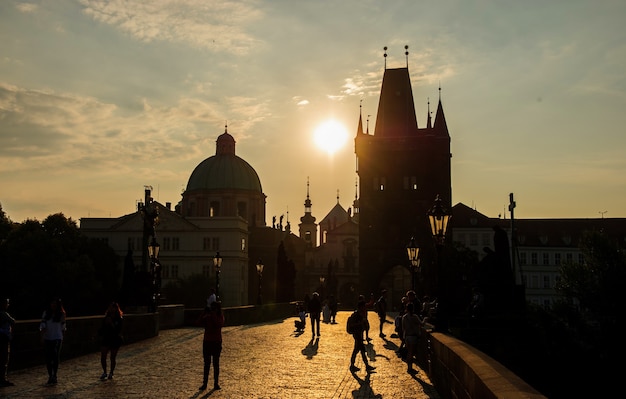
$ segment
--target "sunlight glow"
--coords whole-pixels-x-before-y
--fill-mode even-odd
[[[334,120],[327,120],[321,124],[315,129],[314,136],[314,140],[317,147],[325,151],[329,154],[333,154],[340,149],[346,144],[348,136],[346,128],[340,123]]]

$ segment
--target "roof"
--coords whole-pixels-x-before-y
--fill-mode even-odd
[[[196,166],[189,179],[186,190],[191,191],[200,190],[231,189],[248,190],[255,191],[262,193],[261,183],[258,175],[252,166],[241,158],[235,155],[235,140],[231,135],[226,132],[219,136],[216,142],[216,155],[209,157]]]

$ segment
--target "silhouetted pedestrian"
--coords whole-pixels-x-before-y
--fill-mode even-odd
[[[309,303],[309,315],[311,323],[312,333],[312,337],[314,338],[316,334],[315,333],[317,327],[317,336],[320,337],[320,329],[321,305],[322,307],[318,292],[314,292],[311,299]]]
[[[66,331],[66,313],[60,297],[52,300],[43,314],[39,329],[41,333],[41,338],[43,342],[46,365],[48,373],[48,378],[47,385],[57,384],[57,374],[60,361],[60,354],[65,331]]]
[[[204,362],[203,375],[203,382],[198,390],[205,390],[207,386],[211,363],[213,364],[214,390],[220,390],[219,377],[220,366],[219,362],[222,349],[222,328],[225,322],[221,307],[221,302],[217,301],[212,303],[210,308],[207,306],[197,321],[197,324],[204,327],[203,346],[203,358]]]
[[[363,340],[363,333],[365,326],[364,322],[366,313],[366,301],[360,300],[357,305],[357,309],[348,319],[347,331],[353,336],[354,341],[354,345],[350,360],[350,371],[355,372],[361,370],[355,365],[356,355],[360,352],[367,371],[369,372],[375,369],[375,367],[369,365]]]
[[[8,298],[2,301],[0,311],[0,387],[14,386],[14,384],[7,379],[8,367],[10,351],[10,347],[15,321],[8,312],[9,302]]]
[[[108,307],[102,322],[102,325],[99,332],[101,337],[101,364],[103,372],[100,378],[102,380],[109,379],[113,379],[114,372],[116,365],[116,360],[117,354],[123,342],[122,332],[123,322],[123,314],[117,302],[111,302]],[[107,376],[107,356],[110,351],[110,371]]]
[[[332,324],[336,324],[336,316],[338,309],[338,303],[334,295],[330,295],[329,300],[329,305],[331,322]]]
[[[387,304],[386,299],[387,290],[383,289],[379,298],[376,302],[375,306],[376,312],[379,318],[379,335],[382,339],[386,336],[383,332],[383,327],[386,321],[387,308]]]
[[[406,358],[407,366],[407,370],[410,374],[415,371],[412,369],[413,359],[416,353],[422,321],[414,310],[414,303],[409,302],[406,307],[406,312],[402,318],[402,329],[404,337],[404,341],[407,349],[407,354]]]

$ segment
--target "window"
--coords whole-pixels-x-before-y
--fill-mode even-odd
[[[538,263],[538,254],[534,252],[532,253],[531,254],[531,265],[537,265]]]
[[[483,233],[482,236],[482,242],[484,246],[487,246],[491,244],[491,235],[488,233]]]
[[[180,250],[180,241],[178,237],[174,237],[173,239],[172,237],[172,250],[176,251]]]
[[[579,253],[578,256],[578,263],[580,264],[584,264],[584,255],[581,253]]]
[[[206,277],[210,276],[211,266],[212,265],[206,265],[206,264],[202,266],[202,272],[203,276],[207,276]]]
[[[178,265],[172,265],[171,268],[171,277],[174,278],[178,278]]]
[[[474,246],[478,245],[478,238],[476,233],[470,233],[470,245],[472,246]]]
[[[220,216],[220,205],[218,201],[211,201],[210,203],[209,216],[212,217]]]
[[[238,216],[239,216],[247,220],[247,203],[243,202],[238,202],[237,206],[238,208]]]
[[[417,180],[416,176],[404,176],[403,179],[403,188],[406,190],[417,190]]]
[[[170,270],[169,265],[162,265],[161,274],[163,279],[168,279],[170,274]]]
[[[543,287],[544,289],[548,289],[551,288],[550,285],[550,277],[549,275],[545,275],[544,277],[543,275]]]
[[[212,249],[211,246],[211,238],[209,237],[204,237],[203,240],[203,249],[204,251],[208,251],[208,250]]]
[[[545,252],[543,254],[543,265],[547,265],[551,264],[549,262],[550,258],[549,253]]]
[[[539,277],[537,275],[533,275],[531,278],[531,287],[529,288],[538,288],[539,284]]]
[[[306,242],[310,243],[311,241],[311,236],[312,236],[310,231],[306,231],[305,233],[305,237],[304,237]]]
[[[557,266],[561,264],[561,254],[559,253],[555,253],[554,257],[555,265],[557,265]]]
[[[241,251],[246,251],[246,240],[247,239],[243,238],[241,240]]]
[[[520,255],[520,264],[523,265],[527,265],[527,253],[525,252],[521,252]]]
[[[217,251],[221,248],[220,247],[219,237],[213,237],[212,240],[211,244],[211,248],[213,251]]]
[[[384,191],[386,182],[386,178],[384,177],[375,177],[374,180],[374,190],[379,191]]]
[[[163,244],[160,249],[164,251],[167,251],[171,249],[171,238],[169,237],[164,237],[163,240]]]
[[[573,259],[573,254],[571,253],[567,253],[566,255],[566,259],[568,263],[572,263]]]

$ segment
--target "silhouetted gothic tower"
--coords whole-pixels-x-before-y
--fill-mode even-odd
[[[406,251],[407,242],[414,236],[419,246],[422,270],[435,260],[435,251],[430,231],[427,213],[434,203],[435,197],[439,194],[445,206],[451,209],[451,194],[450,139],[440,97],[434,123],[431,127],[430,109],[425,129],[418,127],[408,66],[403,68],[387,69],[385,64],[374,134],[364,133],[360,114],[355,143],[356,167],[359,178],[359,256],[361,280],[361,293],[373,292],[391,280],[387,272],[397,265],[407,266],[409,262]]]

